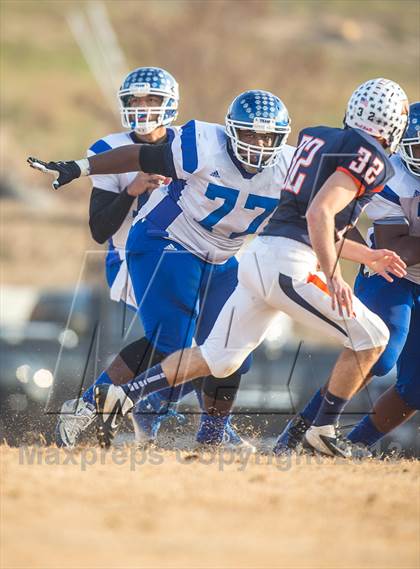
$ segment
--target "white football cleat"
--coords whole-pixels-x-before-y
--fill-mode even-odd
[[[312,426],[306,431],[304,439],[308,446],[317,452],[328,456],[350,458],[352,457],[352,443],[344,437],[342,435],[335,425],[329,424],[328,425],[318,426]]]
[[[373,457],[372,452],[365,446],[359,443],[354,443],[344,436],[337,425],[325,425],[323,426],[312,426],[306,431],[304,439],[304,447],[313,451],[330,456],[335,456],[354,459],[364,459]]]
[[[86,402],[82,398],[69,400],[64,402],[61,408],[60,413],[55,432],[57,446],[70,448],[74,447],[82,432],[86,430],[89,425],[95,420],[96,416],[95,407],[91,404]]]

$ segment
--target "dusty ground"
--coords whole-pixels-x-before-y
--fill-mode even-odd
[[[419,463],[407,461],[347,464],[304,458],[292,462],[268,463],[268,457],[234,459],[230,454],[194,458],[168,451],[145,454],[128,447],[105,455],[94,449],[69,454],[55,449],[13,449],[3,446],[1,450],[2,466],[1,501],[1,567],[6,568],[183,568],[373,568],[414,568],[419,566],[420,509],[419,504]]]

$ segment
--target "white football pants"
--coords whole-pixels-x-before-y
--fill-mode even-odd
[[[364,350],[386,345],[389,338],[388,328],[379,317],[368,309],[357,297],[353,296],[353,307],[354,313],[352,317],[340,316],[338,310],[333,311],[324,273],[317,271],[317,259],[311,247],[296,241],[282,237],[258,236],[241,257],[239,264],[238,286],[224,306],[209,336],[200,349],[214,377],[225,377],[237,370],[248,355],[262,342],[269,327],[280,311],[284,312],[297,321],[312,327],[318,336],[326,335],[334,337],[346,347],[355,351]]]

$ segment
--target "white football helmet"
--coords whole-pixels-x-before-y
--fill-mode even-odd
[[[122,123],[123,127],[133,129],[140,135],[148,134],[160,126],[169,126],[177,117],[177,113],[179,97],[179,91],[178,84],[172,75],[163,69],[154,67],[145,67],[136,69],[128,74],[124,80],[119,90],[118,95]],[[131,101],[132,97],[143,97],[149,95],[156,95],[162,97],[162,102],[160,106],[156,107],[135,107],[131,106]]]
[[[402,88],[393,81],[382,78],[377,78],[365,82],[354,91],[349,100],[344,121],[347,126],[359,129],[375,137],[382,137],[385,141],[392,154],[396,151],[407,125],[408,113],[408,99]]]

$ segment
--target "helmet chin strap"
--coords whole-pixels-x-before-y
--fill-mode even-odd
[[[137,134],[142,135],[146,135],[151,133],[155,130],[161,126],[161,124],[156,121],[152,121],[151,123],[145,123],[143,128],[138,126],[134,128],[134,130]]]
[[[265,161],[263,158],[264,152],[263,148],[257,151],[255,148],[251,148],[248,144],[248,148],[243,147],[239,148],[237,143],[232,145],[234,148],[234,152],[237,158],[242,164],[248,172],[248,169],[252,169],[252,173],[261,172],[264,168],[269,166],[266,163],[270,161],[270,156]],[[253,154],[257,155],[259,151],[258,162],[254,164],[251,160],[251,155]],[[240,144],[245,145],[242,141]],[[244,151],[245,157],[243,154]]]

